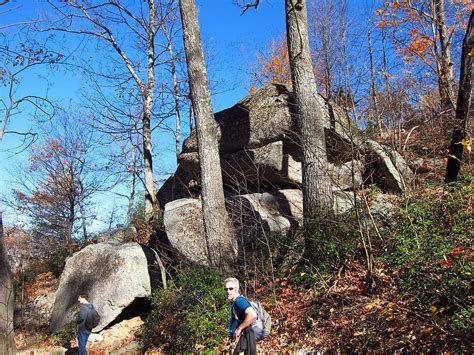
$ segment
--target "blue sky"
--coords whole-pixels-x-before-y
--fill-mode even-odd
[[[209,76],[220,81],[213,93],[213,109],[218,111],[231,106],[247,94],[250,86],[248,76],[249,70],[257,52],[264,50],[270,41],[284,33],[284,21],[283,0],[263,0],[258,9],[251,9],[244,14],[231,0],[197,0],[197,4],[202,36],[212,58],[209,58]],[[18,87],[17,96],[35,94],[43,97],[46,92],[49,98],[60,101],[66,106],[74,106],[79,98],[79,90],[83,87],[82,78],[69,71],[57,70],[50,71],[39,67],[37,71],[30,71]],[[17,166],[27,164],[28,150],[20,151],[14,148],[20,145],[20,137],[8,133],[0,144],[0,193],[9,194]],[[48,8],[43,1],[12,1],[0,9],[0,28],[13,23],[26,22]],[[36,131],[35,122],[30,119],[28,109],[19,115],[12,117],[8,126],[8,130],[25,131],[31,129]],[[159,153],[159,147],[154,147],[160,159],[155,159],[155,165],[167,160],[165,171],[173,170],[172,140],[169,147]],[[4,206],[6,222],[15,220],[15,213]],[[17,27],[8,27],[4,31],[14,39]]]
[[[244,13],[230,0],[196,0],[198,8],[201,33],[207,49],[208,72],[209,78],[218,80],[219,84],[213,90],[213,107],[216,112],[231,106],[248,94],[250,83],[249,75],[257,53],[265,52],[271,41],[283,35],[285,30],[284,0],[261,0],[258,9],[250,9]],[[64,106],[75,107],[80,99],[78,92],[84,85],[80,76],[73,73],[59,70],[48,71],[42,68],[36,72],[30,73],[20,84],[18,95],[23,93],[43,95],[47,92],[49,97],[61,101]],[[25,22],[48,8],[44,1],[32,0],[12,1],[0,8],[0,27],[16,22]],[[7,167],[17,166],[27,161],[27,151],[13,156],[7,150],[19,144],[17,135],[6,135],[0,145],[0,193],[8,193],[13,178],[7,171]],[[173,142],[170,138],[169,144],[155,146],[155,166],[162,164],[162,171],[172,172],[174,168]],[[9,130],[28,130],[36,124],[28,118],[28,112],[24,112],[19,116],[14,117],[9,124]],[[374,4],[376,0],[350,0],[352,15],[358,11],[365,12],[369,3]],[[14,36],[16,27],[6,29],[8,36]],[[8,13],[1,13],[11,9],[15,10]]]

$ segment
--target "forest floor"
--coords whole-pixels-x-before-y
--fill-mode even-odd
[[[414,300],[402,300],[398,298],[393,277],[380,266],[375,271],[375,283],[368,285],[366,268],[355,260],[345,264],[334,277],[328,280],[322,292],[305,286],[304,276],[293,270],[288,270],[287,276],[277,282],[271,292],[273,301],[261,302],[272,317],[272,335],[257,344],[259,352],[276,352],[302,353],[310,351],[326,352],[339,351],[346,353],[371,351],[376,353],[389,351],[398,353],[415,352],[439,352],[450,353],[452,349],[461,349],[466,353],[473,353],[473,339],[460,339],[443,329],[441,315],[433,309],[429,314],[417,313],[413,304]],[[47,328],[45,324],[32,329],[27,327],[17,329],[16,336],[17,346],[20,354],[73,354],[77,352],[77,344],[74,340],[67,344],[58,344],[57,339],[47,335]],[[107,354],[140,353],[136,332],[141,322],[135,322],[131,325],[121,325],[121,329],[102,334],[102,338],[88,343],[89,354]],[[51,281],[37,285],[27,293],[31,297],[54,291],[55,282]],[[218,352],[227,352],[233,344],[224,343],[219,347]],[[153,350],[157,353],[163,353],[159,347]],[[291,279],[299,279],[297,283]],[[195,348],[199,351],[199,343]]]

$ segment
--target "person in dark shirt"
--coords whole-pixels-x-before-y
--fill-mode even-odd
[[[81,293],[78,297],[78,301],[80,305],[80,310],[79,315],[77,319],[78,330],[77,331],[79,355],[87,355],[86,347],[87,341],[92,331],[86,328],[86,321],[87,317],[93,306],[89,303],[87,299],[87,295]]]
[[[257,317],[257,315],[250,303],[239,291],[239,281],[235,278],[227,278],[224,282],[224,287],[228,300],[232,302],[230,309],[230,314],[228,326],[229,335],[231,338],[238,339],[237,345],[234,351],[234,354],[242,352],[249,355],[256,354],[256,343],[255,334],[252,327],[252,324]]]

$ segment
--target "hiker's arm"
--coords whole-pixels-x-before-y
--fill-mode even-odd
[[[81,307],[80,310],[78,317],[76,321],[77,324],[83,323],[87,315],[87,310],[83,307]]]
[[[251,307],[248,307],[245,311],[245,318],[243,322],[236,328],[235,333],[234,332],[235,337],[238,337],[242,331],[244,329],[251,325],[253,322],[257,317],[255,310]]]

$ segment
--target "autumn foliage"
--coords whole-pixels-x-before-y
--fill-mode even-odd
[[[23,180],[22,188],[13,190],[18,207],[30,216],[39,234],[53,236],[67,244],[71,242],[74,234],[77,230],[75,225],[78,219],[80,203],[85,196],[84,185],[82,180],[84,169],[84,149],[80,142],[76,141],[68,145],[63,139],[55,138],[47,138],[42,145],[36,145],[32,147],[28,169],[28,177]]]
[[[255,85],[261,86],[266,82],[291,84],[291,75],[289,63],[288,50],[286,38],[282,38],[271,41],[268,51],[265,54],[256,54],[257,67],[252,83],[252,88]]]

